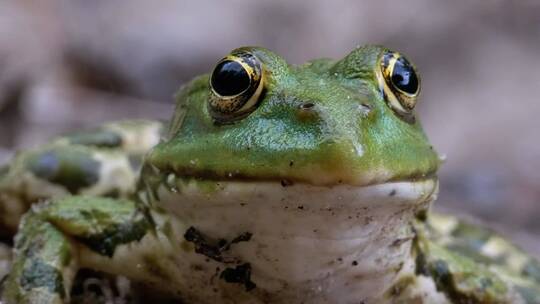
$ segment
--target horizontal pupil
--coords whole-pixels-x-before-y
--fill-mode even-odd
[[[398,59],[395,63],[392,74],[391,78],[394,85],[399,89],[407,93],[412,94],[416,93],[418,88],[418,79],[411,65],[402,57]]]
[[[212,75],[211,84],[215,92],[222,96],[232,96],[240,94],[250,87],[250,79],[249,75],[243,66],[239,63],[235,61],[223,61],[216,66]]]

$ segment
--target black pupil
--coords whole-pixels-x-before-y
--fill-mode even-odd
[[[394,85],[399,89],[407,93],[412,94],[416,93],[418,88],[418,79],[416,75],[412,66],[405,58],[401,57],[396,62],[394,66],[391,78]]]
[[[223,61],[216,66],[212,75],[211,82],[212,86],[216,93],[222,96],[233,96],[241,93],[249,88],[250,82],[250,78],[247,72],[241,64],[235,61]]]

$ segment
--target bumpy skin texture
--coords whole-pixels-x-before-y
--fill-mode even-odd
[[[12,235],[16,230],[21,216],[33,203],[49,199],[78,194],[124,198],[130,197],[135,192],[135,182],[139,173],[143,155],[154,145],[159,141],[163,129],[162,122],[140,120],[134,120],[107,124],[95,129],[65,135],[54,139],[49,143],[35,149],[18,153],[8,166],[0,170],[0,237],[6,237]]]
[[[6,303],[68,303],[73,277],[79,268],[88,268],[126,276],[135,281],[145,282],[162,291],[174,294],[187,303],[373,303],[539,303],[540,265],[506,241],[486,230],[469,225],[450,217],[437,216],[430,220],[426,218],[429,204],[436,194],[436,172],[440,163],[413,112],[406,117],[393,111],[380,71],[381,59],[389,50],[376,45],[356,49],[339,62],[321,58],[299,66],[288,65],[282,58],[263,48],[243,48],[234,52],[248,52],[261,61],[264,89],[251,113],[230,123],[215,120],[207,108],[212,94],[208,74],[198,77],[182,88],[177,97],[177,107],[163,140],[147,154],[136,185],[140,157],[160,133],[160,124],[149,122],[111,124],[98,130],[60,138],[36,150],[20,153],[8,168],[0,172],[0,206],[8,216],[1,221],[12,232],[21,213],[36,201],[45,200],[24,216],[15,240],[13,269],[3,284],[2,300]],[[338,281],[340,273],[360,271],[342,286],[329,284],[327,288],[309,288],[303,293],[303,280],[285,277],[285,289],[276,292],[264,279],[281,268],[297,268],[298,277],[318,267],[315,261],[278,261],[277,255],[290,250],[294,258],[313,253],[299,252],[302,244],[312,245],[317,258],[329,258],[322,268],[327,279],[321,283]],[[348,256],[331,254],[365,239],[350,256],[382,247],[364,260],[347,260]],[[343,188],[344,197],[337,195],[327,202],[317,200],[318,194],[303,202],[298,189],[307,189],[324,196]],[[374,293],[351,299],[342,292],[372,289]],[[381,236],[349,236],[350,229],[362,232],[364,227]],[[363,276],[372,259],[376,269],[389,266],[384,272]],[[315,228],[305,232],[300,224],[313,217]],[[208,224],[219,234],[209,236],[198,228]],[[375,275],[384,277],[388,285],[368,285],[378,281]],[[345,201],[347,196],[368,199],[362,202]],[[316,242],[335,245],[326,249]],[[279,248],[282,243],[291,244],[290,248]],[[299,235],[287,235],[296,228]],[[346,216],[336,218],[343,209]],[[385,207],[393,213],[384,215]]]
[[[439,289],[455,302],[480,303],[505,303],[498,295],[513,287],[523,300],[528,303],[540,303],[540,263],[506,240],[489,229],[462,221],[450,216],[435,214],[431,214],[430,220],[416,223],[418,234],[418,240],[416,244],[417,256],[417,274],[433,277]]]

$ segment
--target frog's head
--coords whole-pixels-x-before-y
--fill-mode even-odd
[[[288,65],[282,58],[263,48],[249,47],[234,50],[219,62],[212,73],[198,78],[185,87],[178,95],[178,104],[170,128],[167,140],[154,149],[148,160],[156,167],[182,176],[218,180],[271,181],[331,186],[342,184],[361,186],[396,181],[410,181],[434,176],[439,164],[439,158],[428,141],[414,112],[420,89],[420,81],[413,65],[400,54],[378,46],[367,46],[355,50],[338,62],[325,59],[315,60],[299,66]]]
[[[195,79],[181,90],[177,97],[177,107],[167,136],[148,156],[146,170],[158,173],[157,201],[166,209],[175,213],[182,221],[214,239],[232,239],[248,231],[255,236],[250,243],[236,245],[227,253],[251,264],[259,285],[268,279],[319,284],[328,273],[355,265],[355,275],[362,274],[371,282],[348,292],[351,297],[382,292],[372,286],[380,280],[389,280],[403,265],[403,261],[410,252],[411,232],[407,224],[415,214],[426,209],[437,189],[436,172],[440,163],[439,157],[426,138],[414,110],[420,90],[420,80],[413,65],[400,54],[378,46],[366,46],[355,50],[339,61],[324,59],[314,60],[302,65],[290,65],[274,53],[258,47],[247,47],[234,50],[217,64],[212,73]],[[344,292],[341,288],[326,288],[324,292]],[[339,274],[345,276],[353,274],[346,269]],[[337,278],[333,282],[338,285],[346,282]]]

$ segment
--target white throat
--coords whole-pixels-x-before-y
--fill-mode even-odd
[[[411,257],[411,243],[413,235],[409,222],[419,210],[426,209],[437,193],[437,180],[430,179],[416,182],[397,182],[361,187],[342,185],[331,187],[310,186],[301,184],[286,186],[271,182],[217,182],[217,188],[210,191],[196,182],[184,183],[173,191],[162,188],[159,193],[161,207],[174,214],[183,227],[193,227],[205,237],[215,240],[231,240],[247,232],[252,235],[251,239],[233,244],[222,254],[226,261],[235,261],[231,266],[221,261],[210,261],[216,265],[190,276],[190,280],[200,280],[200,286],[214,285],[214,295],[209,294],[207,290],[182,291],[202,303],[209,303],[226,295],[246,293],[232,303],[356,303],[377,301],[395,280],[398,272]],[[250,291],[239,288],[238,284],[224,283],[216,277],[216,268],[232,267],[243,263],[249,263],[251,270],[251,280],[257,287]],[[208,257],[193,252],[179,258],[196,263],[208,262]]]

